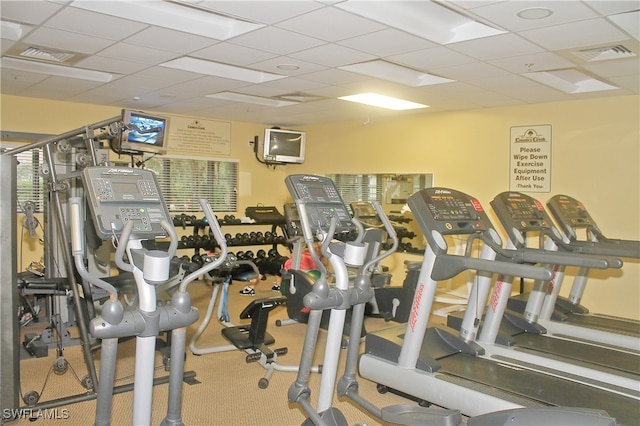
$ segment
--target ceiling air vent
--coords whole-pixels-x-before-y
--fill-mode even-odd
[[[588,62],[592,62],[628,58],[637,56],[636,54],[621,44],[615,46],[611,46],[575,51],[571,53]]]
[[[35,47],[31,46],[26,49],[20,53],[20,56],[32,59],[42,60],[52,62],[63,63],[74,57],[73,53],[58,51],[49,50],[45,50]]]
[[[86,55],[80,53],[35,46],[23,44],[19,43],[11,48],[7,54],[9,56],[16,58],[35,60],[37,61],[65,65],[71,65],[86,57]]]
[[[300,92],[296,92],[294,93],[285,94],[277,96],[278,99],[280,99],[297,102],[301,103],[304,102],[309,102],[316,101],[324,99],[322,96],[314,95],[306,93]]]

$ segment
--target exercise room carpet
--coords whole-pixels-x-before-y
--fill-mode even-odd
[[[240,350],[196,356],[188,349],[184,370],[196,372],[196,384],[183,384],[183,420],[186,425],[300,425],[305,419],[304,412],[295,405],[288,402],[287,393],[289,386],[294,382],[296,372],[274,372],[267,389],[260,389],[257,382],[267,371],[257,363],[245,363],[245,351]],[[63,374],[48,373],[57,358],[56,350],[49,350],[49,357],[26,359],[21,362],[21,393],[35,391],[41,394],[40,403],[87,392],[78,381],[88,373],[80,349],[77,345],[64,348],[64,357],[71,367]],[[91,425],[94,421],[96,401],[92,400],[54,408],[45,413],[33,412],[40,417],[33,421],[25,416],[8,424],[19,426],[26,425]],[[287,318],[286,307],[280,306],[270,313],[268,332],[276,338],[273,348],[288,347],[288,354],[277,359],[281,365],[298,365],[306,326],[300,323],[277,328],[274,321]],[[119,344],[116,377],[116,386],[133,382],[135,339]],[[188,287],[193,303],[200,311],[199,321],[188,329],[187,344],[204,317],[211,293],[211,285],[198,280]],[[126,392],[113,396],[112,425],[127,425],[132,423],[133,392]],[[341,410],[351,425],[362,424],[370,425],[385,424],[363,412],[347,400],[334,397],[334,406]],[[379,394],[374,383],[359,378],[360,393],[379,407],[409,401],[392,394]],[[244,284],[235,281],[229,289],[229,313],[233,324],[240,324],[239,313],[254,298],[237,294]],[[166,413],[168,384],[160,384],[153,388],[152,424],[159,425]],[[221,334],[222,325],[214,318],[197,343],[200,348],[229,344]],[[258,283],[255,298],[273,296],[271,279]],[[376,318],[367,318],[365,322],[367,329],[372,330],[393,325]],[[316,405],[320,374],[312,374],[310,385],[312,390],[311,403]],[[326,332],[321,331],[315,364],[321,364]],[[156,353],[156,376],[166,376],[160,354]],[[341,350],[339,377],[344,366],[345,350]],[[25,332],[33,332],[44,325],[38,324],[25,328]],[[96,353],[96,365],[99,370],[99,353]],[[77,330],[71,329],[72,336],[77,336]]]

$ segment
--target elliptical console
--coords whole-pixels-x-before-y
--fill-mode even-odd
[[[82,176],[91,211],[96,220],[95,226],[97,234],[103,239],[109,239],[115,234],[120,234],[126,221],[134,221],[134,227],[132,233],[133,239],[149,239],[155,237],[163,237],[167,234],[160,224],[164,220],[171,222],[169,213],[160,191],[154,172],[147,170],[119,167],[92,167],[84,169]]]

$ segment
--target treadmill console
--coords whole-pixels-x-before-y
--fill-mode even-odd
[[[135,221],[132,233],[132,239],[152,239],[156,237],[163,237],[167,235],[161,224],[162,220],[172,223],[158,184],[154,172],[148,170],[120,167],[88,167],[83,170],[82,177],[86,195],[94,221],[97,234],[103,239],[108,239],[120,234],[126,221]]]
[[[548,200],[547,205],[559,225],[570,239],[575,239],[575,233],[574,229],[585,228],[593,228],[598,229],[596,224],[582,203],[571,197],[564,195],[556,195]]]
[[[449,235],[468,234],[485,231],[492,227],[490,221],[481,204],[477,199],[458,191],[444,188],[426,188],[415,193],[409,197],[408,203],[424,235],[432,246],[436,246],[432,232],[436,231],[442,235]]]
[[[332,180],[322,176],[298,174],[286,177],[285,182],[288,189],[291,195],[294,200],[301,200],[304,202],[309,222],[313,232],[321,231],[326,232],[329,228],[333,217],[337,218],[335,233],[336,235],[353,231],[355,227],[351,221],[351,217]]]
[[[519,232],[521,238],[523,233],[530,231],[544,231],[552,228],[553,224],[542,203],[535,199],[522,193],[508,191],[497,195],[490,203],[493,209],[504,228],[510,235],[510,241],[520,241],[516,235],[511,235],[515,232]]]

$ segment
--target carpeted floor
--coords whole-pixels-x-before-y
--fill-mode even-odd
[[[299,425],[305,420],[305,415],[297,406],[288,402],[287,391],[295,379],[295,373],[275,371],[267,389],[259,389],[258,380],[265,375],[265,369],[257,363],[245,363],[245,351],[239,350],[196,356],[187,349],[185,369],[196,373],[196,383],[183,385],[183,420],[186,425]],[[51,373],[51,367],[58,357],[55,350],[49,350],[49,357],[28,359],[21,361],[21,394],[36,390],[40,395],[40,403],[86,393],[79,381],[88,373],[78,346],[64,348],[63,356],[70,366],[64,374]],[[95,417],[95,399],[31,413],[35,420],[26,415],[10,423],[17,426],[30,424],[51,425],[92,425]],[[300,323],[276,328],[275,320],[287,318],[285,306],[280,306],[270,313],[268,332],[276,338],[273,348],[288,347],[288,354],[278,358],[279,363],[294,366],[298,364],[306,325]],[[135,339],[119,344],[116,378],[116,385],[132,383]],[[132,423],[133,392],[126,392],[113,396],[112,425],[127,425]],[[211,294],[211,285],[200,281],[191,284],[188,289],[193,303],[200,311],[200,320],[188,329],[188,341],[202,320]],[[340,409],[350,424],[386,424],[368,415],[348,401],[334,397],[334,406]],[[408,401],[393,394],[379,394],[374,383],[360,379],[360,393],[379,407]],[[236,281],[229,289],[229,311],[232,323],[240,324],[239,313],[253,298],[237,294],[244,284]],[[198,348],[229,345],[221,333],[222,325],[214,318],[197,343]],[[168,385],[162,384],[153,388],[152,424],[159,424],[166,414]],[[278,295],[271,291],[271,280],[259,282],[255,298]],[[374,318],[366,318],[367,330],[373,330],[395,324]],[[312,374],[310,385],[313,393],[311,400],[316,405],[320,374]],[[166,376],[161,355],[156,353],[156,376]],[[316,362],[321,364],[325,334],[323,330],[319,341]],[[339,374],[342,368],[346,351],[342,350]],[[39,326],[25,328],[30,333]]]

